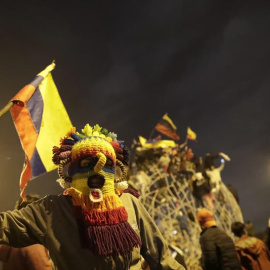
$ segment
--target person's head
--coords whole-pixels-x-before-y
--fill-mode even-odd
[[[88,123],[82,130],[82,133],[75,132],[75,128],[67,134],[65,138],[61,140],[61,146],[53,148],[53,160],[55,164],[59,165],[58,173],[62,180],[64,180],[64,185],[68,184],[82,194],[88,196],[92,202],[97,203],[103,201],[104,196],[108,196],[115,193],[115,188],[119,190],[127,188],[126,175],[127,174],[125,165],[128,165],[129,159],[129,151],[125,146],[124,142],[117,140],[117,135],[97,125],[92,128]],[[115,177],[116,167],[119,167],[121,176],[119,178]],[[64,167],[68,163],[68,175],[65,174]]]
[[[14,209],[19,210],[27,206],[27,205],[40,199],[40,196],[36,194],[30,194],[26,196],[26,201],[25,201],[21,198],[20,198],[16,201]]]
[[[202,229],[203,228],[207,228],[211,227],[216,226],[216,222],[215,222],[213,214],[208,210],[204,208],[197,212],[197,219]]]
[[[126,167],[129,161],[129,151],[125,146],[124,142],[117,139],[117,135],[97,125],[92,127],[88,124],[78,133],[74,127],[60,142],[60,147],[55,146],[53,149],[53,162],[58,165],[58,173],[60,177],[60,183],[62,187],[66,188],[64,194],[72,197],[72,202],[76,209],[81,209],[80,214],[74,218],[83,220],[85,226],[85,230],[83,236],[89,247],[92,252],[104,256],[114,254],[126,254],[135,248],[141,246],[141,240],[134,230],[128,222],[128,213],[118,195],[125,190],[128,186],[126,179]],[[64,170],[64,165],[68,165],[68,176]],[[120,177],[115,176],[117,165],[120,169],[117,173]],[[106,239],[105,243],[100,239]],[[121,237],[118,236],[121,231]],[[71,185],[66,187],[65,184]]]
[[[236,237],[240,237],[244,235],[246,235],[245,225],[243,223],[239,222],[236,222],[232,223],[231,227],[231,231],[233,232]]]
[[[168,149],[164,149],[162,152],[163,156],[167,156],[165,157],[169,156],[169,150]]]

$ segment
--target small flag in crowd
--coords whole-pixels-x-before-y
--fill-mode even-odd
[[[180,138],[180,137],[177,133],[177,128],[167,114],[165,114],[160,121],[155,127],[156,130],[165,135],[175,140],[179,140]]]
[[[195,132],[190,129],[192,128],[188,127],[187,130],[187,139],[192,140],[196,140],[197,136]]]
[[[52,161],[52,150],[53,146],[58,145],[60,138],[65,136],[65,134],[73,127],[63,104],[53,80],[51,73],[55,66],[55,64],[53,63],[36,76],[34,80],[19,91],[15,97],[11,100],[14,104],[10,111],[25,154],[25,161],[22,173],[21,172],[20,184],[21,196],[25,198],[25,188],[30,180],[42,174],[50,171],[56,169],[56,165]]]

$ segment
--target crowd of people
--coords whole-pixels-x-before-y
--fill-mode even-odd
[[[202,251],[202,260],[201,262],[203,269],[213,270],[216,269],[226,269],[259,270],[270,269],[270,251],[267,245],[269,237],[269,232],[266,243],[256,237],[248,235],[248,230],[250,223],[245,224],[241,222],[235,222],[231,224],[231,229],[235,237],[235,241],[233,242],[232,238],[227,235],[224,231],[217,227],[212,212],[206,209],[201,209],[196,215],[202,229],[200,239],[200,243]]]
[[[253,225],[249,220],[245,224],[237,220],[231,224],[231,231],[233,235],[228,235],[222,228],[218,228],[214,219],[215,205],[215,201],[218,201],[220,205],[224,204],[226,199],[222,191],[221,186],[222,181],[221,172],[225,168],[225,163],[230,161],[230,157],[222,152],[215,155],[207,153],[205,157],[196,157],[191,149],[186,144],[179,147],[156,148],[136,146],[136,154],[133,162],[139,175],[150,163],[154,164],[164,171],[169,181],[172,175],[178,175],[187,182],[196,202],[197,214],[197,218],[202,230],[200,240],[202,255],[200,263],[203,269],[269,269],[270,256],[268,247],[270,242],[269,237],[269,227],[267,237],[264,242],[254,236],[254,230]],[[239,204],[239,198],[237,190],[230,183],[225,187],[234,197],[236,204]],[[140,189],[145,190],[150,186],[150,180],[144,182],[140,179],[139,184]],[[235,230],[237,223],[242,229],[241,234]],[[157,188],[163,188],[162,180]],[[182,230],[186,229],[180,226]],[[135,179],[137,177],[135,172]]]
[[[221,190],[221,182],[222,184],[221,172],[225,166],[225,162],[230,160],[229,156],[221,152],[215,155],[207,153],[205,157],[199,156],[200,157],[195,156],[191,148],[188,147],[186,143],[185,143],[180,146],[163,148],[143,148],[137,145],[136,147],[136,154],[133,162],[136,163],[137,170],[138,172],[143,171],[149,161],[156,164],[168,174],[179,175],[188,181],[193,195],[196,200],[197,207],[206,207],[213,210],[215,207],[213,201],[215,197],[220,203],[224,203],[224,196]],[[233,195],[238,204],[239,203],[239,199],[237,191],[231,184],[228,184],[227,188]],[[145,189],[147,183],[141,182],[141,189]],[[220,163],[218,166],[215,164]]]

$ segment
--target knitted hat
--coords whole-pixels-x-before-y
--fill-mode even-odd
[[[124,141],[117,140],[117,135],[97,125],[92,127],[87,123],[81,133],[76,132],[76,128],[74,128],[61,140],[60,147],[53,147],[53,162],[59,166],[58,171],[60,178],[58,181],[63,188],[67,188],[70,187],[70,182],[72,182],[72,178],[76,178],[75,174],[84,172],[88,168],[81,168],[85,165],[79,164],[81,159],[91,156],[94,161],[98,159],[99,161],[95,169],[96,172],[103,168],[106,163],[111,162],[111,171],[114,172],[116,165],[122,170],[122,176],[117,179],[114,179],[115,187],[116,189],[123,190],[128,187],[127,183],[125,180],[127,171],[125,167],[129,162],[129,150],[125,145]],[[63,167],[69,163],[68,175],[65,174]],[[88,163],[92,163],[90,159]]]
[[[197,212],[197,219],[202,227],[207,227],[205,228],[209,227],[216,226],[216,222],[215,222],[213,214],[208,210],[206,209],[202,209]]]

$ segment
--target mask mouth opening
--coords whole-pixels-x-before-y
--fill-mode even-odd
[[[100,189],[94,188],[90,188],[89,195],[89,197],[90,201],[95,202],[101,202],[103,199],[103,195]]]
[[[100,189],[104,186],[105,182],[105,180],[104,176],[98,174],[94,174],[94,175],[89,176],[87,182],[88,187],[91,189]]]
[[[101,202],[103,199],[103,195],[101,189],[104,186],[105,182],[105,177],[99,174],[95,174],[88,177],[87,184],[90,189],[89,192],[89,199],[93,202]]]

